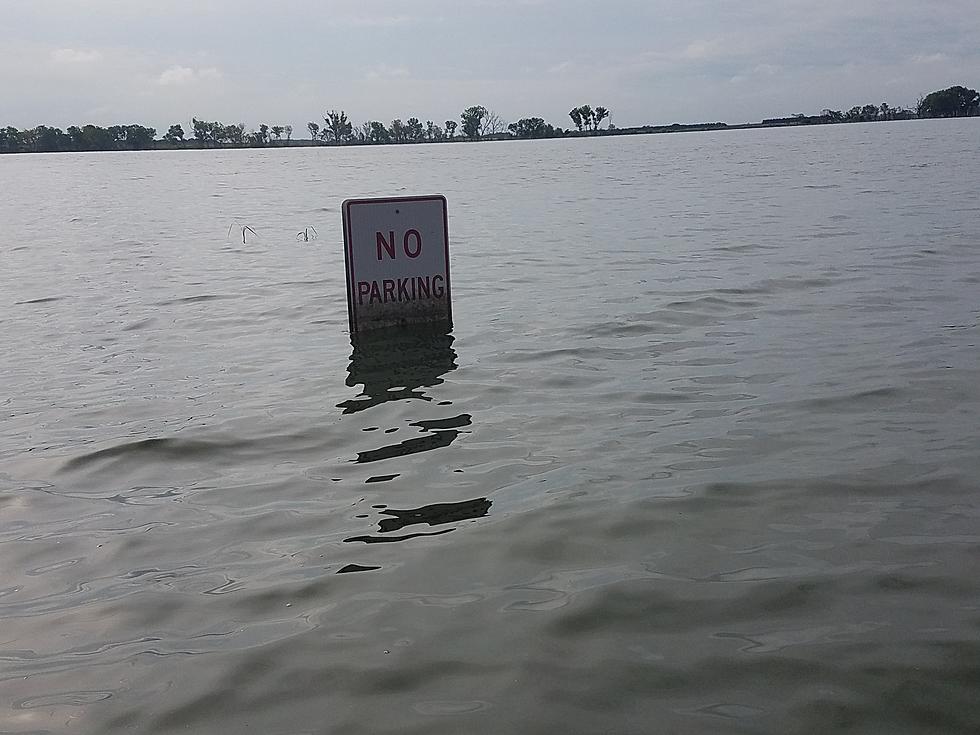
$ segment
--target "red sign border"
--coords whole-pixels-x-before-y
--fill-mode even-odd
[[[445,253],[446,289],[448,321],[452,325],[451,278],[450,277],[448,217],[448,206],[446,197],[442,194],[396,197],[358,198],[344,200],[342,204],[342,221],[343,225],[345,265],[347,290],[349,323],[351,334],[358,332],[353,283],[353,260],[350,207],[356,205],[386,203],[394,203],[429,201],[441,201],[443,214]]]

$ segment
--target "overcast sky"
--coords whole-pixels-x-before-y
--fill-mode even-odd
[[[305,133],[307,120],[322,122],[323,110],[343,108],[354,122],[416,117],[441,123],[470,105],[483,104],[508,121],[538,115],[561,127],[571,126],[567,110],[584,103],[609,107],[615,125],[711,121],[735,123],[870,103],[913,106],[920,95],[955,84],[980,87],[980,0],[474,0],[468,3],[449,0],[284,0],[0,0],[0,126],[141,123],[160,129],[195,117],[226,122],[289,124]]]

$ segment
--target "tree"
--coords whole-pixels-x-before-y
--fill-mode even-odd
[[[461,112],[462,132],[468,139],[475,140],[480,139],[481,133],[481,127],[484,119],[488,113],[487,109],[482,106],[472,106]]]
[[[422,140],[424,132],[422,125],[419,119],[415,117],[408,118],[406,125],[406,140],[410,142],[417,142]]]
[[[72,150],[79,151],[84,149],[84,135],[82,130],[77,126],[73,125],[68,127],[66,132],[69,137]],[[16,129],[8,128],[8,130],[14,130],[16,133]]]
[[[82,129],[83,146],[85,150],[112,150],[114,141],[112,137],[107,129],[92,125],[85,125]]]
[[[132,124],[124,126],[117,126],[115,137],[122,148],[137,150],[151,148],[156,134],[156,129]]]
[[[18,137],[19,150],[23,151],[34,152],[36,151],[36,129],[26,129],[21,131]]]
[[[283,129],[287,137],[287,141],[291,140],[291,136],[293,131],[293,127],[290,125],[285,125]]]
[[[194,118],[193,117],[192,122],[194,138],[203,144],[214,141],[211,135],[211,124],[205,121]]]
[[[330,110],[324,117],[325,126],[324,133],[328,131],[335,143],[343,142],[349,138],[353,129],[352,123],[347,118],[345,111]]]
[[[581,114],[581,110],[578,106],[569,112],[569,116],[575,125],[578,131],[581,132],[583,128],[583,119]]]
[[[225,127],[224,131],[226,139],[230,142],[237,145],[245,145],[245,131],[246,127],[244,123],[233,124]]]
[[[257,139],[260,145],[263,145],[269,141],[269,126],[263,122],[259,127]]]
[[[14,152],[19,149],[20,141],[20,132],[17,128],[10,126],[0,128],[0,152]]]
[[[447,120],[445,123],[445,127],[446,135],[450,140],[454,138],[456,130],[458,125],[455,121],[451,120]]]
[[[405,125],[400,118],[396,118],[391,122],[389,130],[390,130],[390,138],[395,143],[402,143],[406,141],[407,134]]]
[[[918,102],[917,110],[919,117],[931,118],[944,117],[963,117],[980,115],[980,94],[976,90],[957,85],[946,89],[933,92]]]
[[[372,121],[369,123],[370,129],[369,138],[371,142],[377,144],[390,143],[392,139],[390,132],[384,125],[384,124],[378,121]]]
[[[544,138],[561,137],[566,133],[563,129],[554,127],[540,118],[532,117],[534,118],[526,118],[508,126],[510,131],[517,137],[526,138]]]
[[[13,126],[8,126],[4,128],[0,128],[0,152],[16,152],[21,150],[23,133]],[[74,130],[79,130],[76,126]],[[69,139],[73,140],[69,134]]]
[[[180,124],[170,125],[168,132],[163,137],[164,140],[173,145],[184,142],[184,132]]]
[[[487,110],[484,118],[481,122],[480,129],[480,136],[495,135],[502,132],[506,127],[503,121],[494,111]]]
[[[36,152],[50,152],[64,150],[70,147],[71,138],[58,128],[54,128],[43,125],[40,125],[35,128],[24,133],[23,139],[28,145],[30,149]]]
[[[281,139],[282,134],[284,130],[284,127],[280,125],[275,125],[271,127],[272,136],[273,135],[277,141]]]
[[[595,130],[598,130],[599,126],[604,119],[608,118],[610,113],[607,108],[600,106],[595,108],[593,117],[594,121],[594,126]]]
[[[590,105],[582,105],[579,110],[585,128],[588,129],[593,126],[593,111]]]
[[[545,137],[545,133],[548,127],[543,119],[539,117],[534,117],[530,118],[525,118],[509,125],[508,128],[515,137],[522,138],[538,138]]]
[[[315,141],[317,139],[319,130],[320,129],[318,124],[312,121],[308,123],[308,128],[310,132],[311,136],[311,140]]]

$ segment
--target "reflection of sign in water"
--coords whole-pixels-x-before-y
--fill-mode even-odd
[[[472,415],[464,413],[456,416],[431,422],[417,422],[411,425],[422,427],[423,435],[394,444],[366,451],[359,452],[356,462],[361,463],[374,462],[436,449],[450,445],[459,435],[462,428],[470,426],[472,422]],[[432,424],[438,424],[438,429],[428,428]]]
[[[407,526],[423,524],[431,527],[468,520],[472,520],[486,516],[493,503],[485,497],[461,502],[434,504],[406,510],[387,509],[381,510],[381,514],[391,516],[378,521],[380,533],[384,534],[398,531]],[[369,544],[398,542],[418,537],[440,535],[451,532],[454,528],[447,528],[433,532],[419,532],[396,536],[363,535],[345,539],[345,542],[360,542]]]
[[[360,395],[337,405],[347,415],[376,407],[386,402],[410,399],[434,401],[426,390],[442,383],[445,375],[456,368],[457,355],[453,347],[454,338],[443,325],[417,325],[405,328],[381,329],[354,336],[347,386],[364,386]],[[382,517],[378,522],[378,533],[352,536],[344,541],[371,544],[398,542],[450,533],[463,522],[474,521],[489,514],[493,502],[485,497],[455,502],[446,502],[399,509],[373,504]],[[472,425],[472,415],[449,410],[450,415],[408,421],[409,425],[418,430],[413,437],[382,446],[374,445],[358,453],[353,462],[387,474],[373,474],[366,483],[389,483],[400,477],[401,466],[410,462],[410,457],[448,447]],[[348,564],[337,571],[344,574],[379,569],[376,565]],[[425,530],[405,529],[414,526],[427,526],[436,530]],[[450,405],[450,401],[440,401],[437,406]],[[369,435],[380,438],[380,433]]]
[[[354,413],[388,401],[410,398],[431,400],[422,389],[443,383],[442,376],[456,368],[456,353],[452,347],[454,339],[444,328],[422,325],[406,329],[379,330],[359,337],[354,341],[346,383],[350,388],[362,383],[363,391],[358,397],[338,404],[345,414]]]
[[[346,200],[342,205],[350,328],[352,333],[380,327],[439,321],[451,322],[448,221],[446,199],[440,195],[431,196]]]

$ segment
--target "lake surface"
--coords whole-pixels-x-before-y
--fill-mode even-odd
[[[161,733],[976,733],[980,727],[980,119],[497,144],[0,156],[0,376],[0,733]],[[438,193],[449,198],[455,328],[366,341],[353,351],[347,326],[340,206],[345,197]],[[312,243],[295,238],[308,225],[320,234]],[[241,242],[244,224],[261,236]]]

